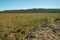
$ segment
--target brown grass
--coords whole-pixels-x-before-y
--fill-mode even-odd
[[[60,17],[60,14],[56,13],[51,14],[53,13],[29,13],[31,14],[25,13],[26,14],[22,13],[21,14],[17,13],[13,14],[15,13],[8,14],[10,13],[3,13],[5,14],[1,13],[0,16],[0,27],[4,26],[3,27],[2,29],[5,35],[6,32],[8,35],[10,35],[11,32],[16,31],[19,29],[20,30],[21,30],[18,34],[20,35],[18,36],[22,38],[30,32],[33,31],[31,30],[39,26],[41,21],[40,20],[40,19],[45,18],[53,19],[54,18]],[[16,34],[17,36],[17,33]],[[8,34],[8,33],[9,33],[9,34]]]

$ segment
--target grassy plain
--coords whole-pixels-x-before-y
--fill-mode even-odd
[[[0,16],[0,40],[16,40],[20,39],[21,40],[23,38],[34,29],[38,27],[40,27],[42,20],[40,19],[47,19],[48,18],[49,19],[60,18],[60,13],[24,13],[26,14],[22,13],[14,13],[16,14],[12,13],[10,14],[8,13],[1,13]]]

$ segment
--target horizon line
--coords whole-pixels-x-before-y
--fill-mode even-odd
[[[60,8],[22,8],[20,9],[10,9],[0,10],[1,11],[12,10],[22,10],[33,9],[60,9]]]

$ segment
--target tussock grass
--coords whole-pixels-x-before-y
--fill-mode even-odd
[[[19,39],[19,38],[21,39],[23,38],[28,34],[34,29],[38,27],[40,27],[41,24],[43,24],[44,20],[46,21],[46,19],[54,19],[54,18],[57,18],[60,17],[60,14],[57,13],[53,13],[53,14],[52,13],[39,13],[37,14],[37,13],[30,13],[30,14],[26,13],[25,14],[23,13],[22,14],[16,13],[14,14],[14,13],[12,13],[10,14],[8,13],[9,14],[5,13],[4,14],[2,13],[2,14],[0,14],[0,29],[2,29],[3,30],[4,35],[6,34],[8,34],[8,36],[6,38],[7,38],[7,40],[14,40],[14,39],[12,39],[13,37],[15,38],[14,36],[16,36],[16,39]],[[9,35],[11,35],[11,34],[13,31],[17,31],[19,29],[20,31],[19,33],[15,33],[15,35],[12,36],[12,38]],[[2,39],[4,38],[3,34],[0,34],[1,36],[3,36],[3,37],[1,38]],[[16,36],[17,34],[18,36]],[[6,31],[4,32],[4,31]],[[43,21],[43,22],[42,21]],[[2,33],[2,32],[1,32]],[[9,33],[9,34],[8,34]],[[14,33],[13,33],[14,34]]]

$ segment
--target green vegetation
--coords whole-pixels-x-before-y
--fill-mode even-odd
[[[6,14],[8,13],[3,13],[1,14],[0,15],[0,40],[20,40],[26,37],[26,35],[27,35],[35,29],[39,27],[41,27],[41,25],[43,25],[47,20],[54,19],[60,17],[60,14],[54,13],[55,14],[49,13],[43,13],[39,14],[41,13],[35,14],[37,13],[33,13],[27,14],[29,13],[22,14],[24,13],[20,14],[15,13],[14,15],[14,13],[8,14],[10,13]]]
[[[46,9],[40,8],[36,9],[38,8],[32,8],[34,9],[29,9],[23,10],[25,9],[17,10],[10,10],[0,11],[0,13],[60,13],[60,9]]]

